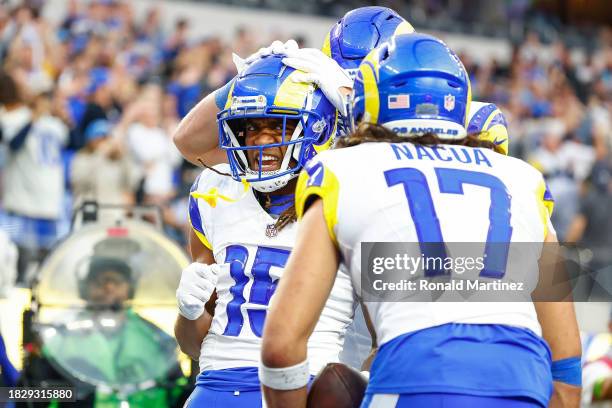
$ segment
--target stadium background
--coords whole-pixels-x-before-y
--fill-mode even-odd
[[[65,180],[59,192],[62,210],[57,218],[58,238],[68,232],[71,209],[86,197],[116,204],[143,203],[161,205],[168,235],[184,246],[187,227],[187,193],[199,169],[181,159],[170,138],[180,119],[204,96],[226,83],[236,74],[231,58],[232,51],[244,57],[275,40],[297,39],[301,46],[319,47],[332,24],[349,9],[374,3],[356,0],[325,0],[294,2],[279,0],[176,1],[155,2],[146,0],[41,0],[25,2],[0,0],[0,68],[20,89],[20,103],[35,111],[35,120],[45,115],[56,116],[67,125],[67,143],[60,148]],[[612,11],[608,1],[564,0],[390,0],[375,3],[394,8],[419,30],[438,35],[459,53],[470,74],[475,100],[496,102],[508,118],[511,154],[536,164],[546,176],[556,202],[554,221],[561,239],[592,246],[594,256],[612,247],[612,231],[606,215],[612,200],[610,187],[612,132]],[[86,164],[89,156],[101,153],[89,144],[88,127],[94,120],[103,118],[112,126],[104,140],[124,169],[108,188],[86,188],[82,186],[99,183],[94,166],[76,176],[72,165],[79,154]],[[26,234],[4,208],[8,198],[0,192],[0,228],[19,244],[30,249],[19,284],[24,285],[35,273],[35,265],[51,244],[35,242],[20,243]],[[608,304],[577,304],[581,329],[588,331],[606,331],[609,313]],[[6,177],[11,155],[20,154],[3,142],[0,146],[0,186],[22,181]],[[577,217],[604,225],[597,231],[580,235],[573,226]],[[595,196],[597,205],[587,205]]]

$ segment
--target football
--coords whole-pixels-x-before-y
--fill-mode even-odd
[[[357,371],[341,363],[331,363],[324,367],[314,380],[308,394],[307,405],[308,408],[358,408],[363,398],[367,384],[365,377]]]

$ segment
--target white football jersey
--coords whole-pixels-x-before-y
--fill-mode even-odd
[[[268,305],[295,242],[296,224],[292,223],[278,232],[271,226],[276,222],[261,206],[251,189],[227,176],[217,174],[210,170],[204,170],[194,185],[190,202],[190,222],[201,241],[213,252],[216,263],[222,267],[216,288],[218,298],[211,327],[202,344],[199,363],[201,371],[243,367],[258,367],[260,360],[261,337]],[[348,273],[340,273],[319,321],[308,343],[308,355],[311,373],[316,374],[327,362],[337,362],[344,342],[344,334],[354,312],[354,293]],[[229,165],[223,164],[214,167],[222,172],[230,173]],[[225,201],[221,196],[231,199]]]
[[[53,219],[59,218],[64,197],[64,174],[61,153],[63,146],[67,143],[69,131],[63,122],[56,117],[45,115],[33,121],[32,126],[22,147],[17,152],[9,152],[4,177],[4,206],[6,210],[21,215],[38,218]],[[9,144],[27,124],[33,120],[29,109],[25,107],[10,111],[0,110],[0,125],[3,135],[3,142]]]
[[[505,227],[497,221],[498,237],[511,236],[511,242],[535,243],[526,246],[532,251],[530,270],[536,267],[547,230],[551,229],[549,218],[552,203],[541,174],[525,162],[486,149],[444,145],[433,148],[411,144],[369,143],[357,146],[323,152],[310,162],[300,176],[296,193],[297,211],[300,216],[310,195],[323,198],[325,216],[332,239],[337,242],[343,263],[349,270],[357,295],[361,295],[361,242],[411,242],[482,243],[483,251],[491,224],[490,217],[505,217]],[[410,302],[368,302],[366,306],[376,328],[379,346],[402,334],[447,323],[502,324],[527,328],[540,335],[541,331],[532,302]],[[521,276],[533,287],[537,281],[537,276]]]

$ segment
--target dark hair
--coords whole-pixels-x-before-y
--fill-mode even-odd
[[[0,70],[0,105],[8,105],[20,103],[21,101],[19,90],[16,82],[9,74],[2,70]]]
[[[297,215],[295,207],[295,200],[291,206],[286,209],[282,211],[278,218],[274,224],[275,231],[280,231],[286,226],[292,222],[297,221]],[[218,170],[213,167],[208,165],[200,158],[198,158],[199,163],[204,167],[216,173],[216,174],[232,178],[234,177],[232,175]],[[287,203],[271,204],[269,200],[263,200],[265,201],[261,204],[265,207],[279,206]]]
[[[440,144],[457,145],[471,147],[478,147],[487,148],[495,151],[501,153],[497,145],[490,141],[480,139],[483,133],[469,134],[464,138],[457,140],[442,140],[436,133],[426,133],[422,135],[411,137],[400,136],[391,130],[381,125],[375,124],[363,123],[358,127],[356,131],[346,137],[338,139],[335,148],[340,148],[358,145],[362,143],[375,142],[402,143],[408,142],[420,145],[436,145]]]

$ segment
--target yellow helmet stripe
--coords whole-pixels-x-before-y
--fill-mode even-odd
[[[498,114],[501,114],[501,112],[499,109],[495,109],[488,117],[484,124],[482,128],[483,131],[488,129],[489,125]]]
[[[408,22],[404,21],[398,25],[395,30],[393,35],[408,34],[414,33],[415,31],[414,27]]]
[[[362,63],[359,68],[361,72],[363,81],[364,91],[364,95],[365,111],[363,121],[371,123],[377,123],[380,107],[380,103],[377,82],[375,73],[371,64]]]
[[[331,58],[331,53],[330,34],[332,32],[328,32],[324,40],[321,50],[325,55]]]
[[[303,82],[293,82],[292,77],[298,72],[302,72],[296,70],[287,76],[287,77],[278,89],[273,104],[277,106],[300,109],[304,107],[305,102],[309,89],[311,85]]]
[[[379,74],[379,56],[378,49],[377,51],[376,49],[372,51],[363,59],[362,64],[366,64],[370,66],[374,74],[376,80],[378,80]]]
[[[232,101],[233,97],[233,92],[236,81],[233,81],[233,82],[228,93],[228,96],[225,104],[224,109],[229,109],[231,106]]]

